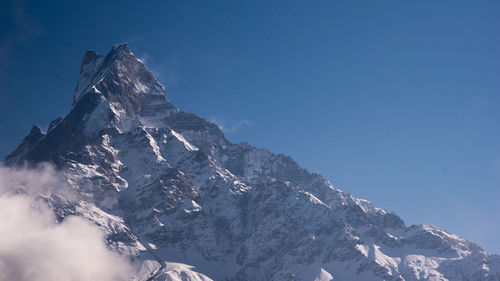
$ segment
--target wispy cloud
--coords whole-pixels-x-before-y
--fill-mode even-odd
[[[150,54],[146,52],[143,52],[136,54],[136,55],[141,62],[150,70],[158,81],[160,81],[168,90],[168,87],[176,84],[180,81],[179,76],[181,62],[180,61],[180,56],[174,53],[163,54],[159,57]]]
[[[150,61],[152,60],[148,53],[144,53],[139,59],[140,61],[144,63],[158,81],[162,81],[164,78],[164,72],[162,68],[157,65],[154,64]]]
[[[149,62],[150,56],[146,53],[142,54],[141,56],[139,56],[138,60],[142,62],[143,64],[147,64]]]
[[[239,131],[243,128],[252,124],[249,120],[244,119],[233,123],[226,122],[220,119],[214,117],[210,117],[209,121],[215,124],[225,133],[235,133]]]

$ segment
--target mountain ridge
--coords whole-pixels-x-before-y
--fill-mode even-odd
[[[51,162],[66,176],[70,186],[79,194],[80,202],[71,202],[51,197],[53,208],[62,220],[69,215],[81,216],[99,225],[106,234],[109,247],[142,264],[133,280],[176,280],[183,274],[192,280],[303,280],[500,280],[500,257],[488,254],[477,245],[434,226],[418,225],[407,227],[397,215],[375,207],[368,201],[356,198],[335,188],[326,178],[303,169],[290,157],[254,147],[245,143],[234,144],[227,140],[218,126],[192,114],[179,110],[168,101],[165,89],[141,61],[137,59],[125,44],[115,45],[105,57],[89,50],[84,56],[71,110],[65,117],[54,120],[45,133],[35,126],[14,152],[7,156],[5,163],[10,166]],[[178,262],[195,266],[198,273],[185,266],[170,266]],[[168,268],[179,271],[177,276]]]

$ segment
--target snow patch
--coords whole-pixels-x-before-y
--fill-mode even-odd
[[[192,151],[198,151],[199,149],[191,144],[180,134],[173,130],[171,130],[172,135],[176,137],[177,139],[183,143],[187,150]]]

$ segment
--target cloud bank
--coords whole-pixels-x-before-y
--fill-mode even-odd
[[[58,223],[53,212],[43,200],[38,200],[37,194],[57,192],[64,194],[61,190],[66,187],[58,177],[56,172],[48,166],[33,170],[23,169],[13,169],[0,166],[0,281],[26,281],[30,280],[47,281],[62,280],[85,281],[118,281],[131,279],[132,267],[128,260],[119,256],[108,249],[104,242],[104,233],[96,226],[81,217],[67,217],[62,223]]]

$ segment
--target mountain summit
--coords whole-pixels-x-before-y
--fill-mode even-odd
[[[397,215],[375,207],[368,201],[356,198],[335,188],[327,179],[298,166],[290,157],[259,149],[245,143],[234,144],[228,141],[217,126],[197,116],[179,110],[167,100],[165,90],[143,63],[134,56],[126,44],[115,45],[105,57],[93,51],[86,52],[82,61],[80,77],[75,91],[73,106],[67,115],[52,122],[46,132],[35,126],[15,151],[6,158],[5,163],[11,166],[52,162],[64,176],[80,200],[72,201],[56,196],[47,198],[61,222],[69,215],[81,216],[95,223],[105,231],[107,245],[140,265],[131,280],[256,280],[341,280],[375,281],[380,280],[500,280],[500,256],[486,254],[479,246],[435,226],[423,225],[406,226]]]
[[[102,56],[92,51],[87,51],[82,61],[80,77],[75,91],[74,100],[74,105],[78,102],[81,97],[91,93],[99,93],[108,101],[118,107],[117,109],[132,117],[151,114],[151,111],[156,112],[162,112],[173,108],[166,100],[165,88],[157,81],[149,70],[145,67],[143,63],[134,56],[126,44],[114,46],[106,56]]]

